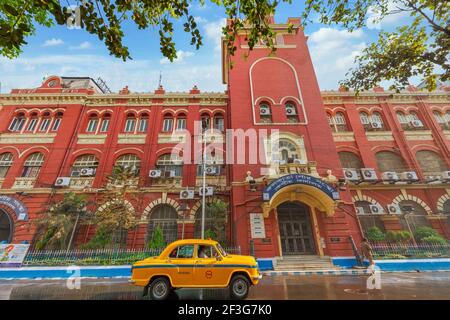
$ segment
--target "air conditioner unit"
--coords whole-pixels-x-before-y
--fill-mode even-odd
[[[149,177],[155,178],[160,177],[161,177],[161,172],[162,174],[161,170],[150,170],[149,173]]]
[[[411,123],[412,126],[416,128],[420,128],[424,126],[423,125],[422,121],[418,120],[412,120]]]
[[[180,196],[179,194],[180,199],[193,199],[194,197],[194,190],[183,190],[181,191],[180,192]]]
[[[399,176],[400,180],[405,181],[411,182],[412,181],[418,181],[418,178],[416,172],[412,171],[408,171],[410,172],[403,172],[399,174]]]
[[[58,177],[56,180],[54,185],[57,186],[61,187],[65,186],[69,186],[70,184],[70,182],[71,178],[69,177]]]
[[[384,172],[382,173],[382,177],[383,181],[394,182],[399,180],[398,176],[396,172],[392,171],[393,172]]]
[[[209,166],[211,167],[206,167],[205,170],[205,174],[208,175],[215,175],[217,172],[216,167],[213,167]]]
[[[356,213],[359,214],[364,214],[364,208],[362,207],[356,207]]]
[[[370,205],[370,210],[372,214],[380,214],[384,213],[383,207],[382,209],[380,206],[376,205]]]
[[[293,163],[298,164],[306,165],[307,164],[307,160],[301,159],[295,159],[294,158]]]
[[[388,214],[401,214],[401,210],[399,205],[397,204],[388,204],[387,207]]]
[[[290,108],[286,108],[286,114],[289,115],[296,115],[296,109],[292,107],[288,107]]]
[[[343,170],[345,179],[349,181],[359,181],[360,179],[356,170],[354,169],[345,169]]]
[[[443,171],[441,174],[441,180],[446,181],[450,181],[450,171]]]
[[[95,169],[91,168],[84,168],[80,170],[80,176],[93,176],[95,173]]]
[[[169,171],[164,171],[164,177],[167,178],[172,178],[176,176],[176,174],[175,170],[167,170]]]
[[[372,168],[362,168],[361,170],[361,174],[364,181],[377,181],[378,179],[375,170]]]
[[[260,115],[270,115],[270,109],[266,108],[261,108],[260,111]]]
[[[371,128],[376,129],[381,129],[382,127],[382,123],[380,122],[371,122],[371,124],[370,122]]]
[[[214,192],[214,188],[212,187],[205,187],[206,191],[205,196],[212,196]],[[202,196],[203,196],[203,192],[204,188],[202,187],[200,188],[199,189],[199,195]]]

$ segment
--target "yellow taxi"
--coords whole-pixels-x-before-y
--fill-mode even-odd
[[[132,267],[131,284],[144,287],[144,296],[149,293],[152,299],[164,301],[174,289],[185,288],[220,288],[229,287],[231,299],[245,299],[249,292],[250,286],[257,284],[262,277],[259,271],[255,258],[251,256],[235,255],[227,254],[217,241],[193,239],[189,240],[178,240],[168,245],[158,257],[152,257],[136,262]]]

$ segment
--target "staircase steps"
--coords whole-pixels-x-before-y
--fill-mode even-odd
[[[309,255],[305,256],[286,256],[281,259],[278,259],[276,264],[274,268],[275,271],[307,271],[330,270],[340,270],[338,266],[333,265],[332,261],[330,257],[325,257],[321,258],[318,256],[312,256]]]

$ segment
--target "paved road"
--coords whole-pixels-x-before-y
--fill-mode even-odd
[[[315,299],[319,300],[334,299],[360,299],[364,300],[395,299],[450,299],[450,272],[434,273],[382,273],[382,289],[369,291],[365,290],[366,276],[268,276],[262,279],[259,285],[252,288],[248,299],[278,299],[282,300],[289,299]],[[30,281],[20,280],[15,281],[7,280],[0,280],[0,299],[78,299],[87,300],[92,299],[101,300],[105,299],[134,300],[142,299],[141,289],[128,284],[128,279],[81,279],[81,289],[68,289],[64,280],[34,280]],[[181,289],[176,291],[172,299],[228,299],[227,290],[222,289],[206,290]]]

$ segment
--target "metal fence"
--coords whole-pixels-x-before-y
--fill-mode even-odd
[[[424,244],[402,243],[395,243],[375,242],[371,242],[372,247],[374,256],[377,259],[391,259],[414,258],[450,258],[450,244]]]
[[[28,266],[54,266],[77,265],[122,265],[131,264],[137,261],[153,256],[158,256],[165,248],[160,248],[156,249],[107,249],[85,250],[29,250],[24,260],[23,265]],[[241,246],[224,248],[227,253],[232,254],[241,254]]]

